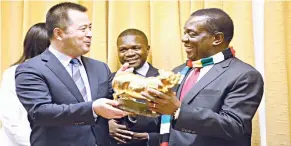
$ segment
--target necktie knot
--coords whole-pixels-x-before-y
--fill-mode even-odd
[[[200,72],[200,69],[202,68],[194,68],[194,72]]]
[[[71,59],[70,63],[73,65],[79,65],[80,63],[80,61],[76,58],[72,58],[74,59]]]

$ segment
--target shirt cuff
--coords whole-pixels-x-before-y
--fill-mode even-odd
[[[180,108],[179,108],[174,112],[173,116],[174,114],[174,120],[177,120],[179,116],[180,112]]]
[[[130,122],[135,123],[137,122],[137,119],[136,118],[129,115],[128,118]]]
[[[95,112],[93,108],[93,104],[92,103],[92,107],[93,117],[95,118],[95,122],[96,120],[98,117],[98,116]]]

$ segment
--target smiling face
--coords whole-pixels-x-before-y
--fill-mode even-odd
[[[121,64],[128,63],[129,63],[129,67],[134,67],[132,68],[137,69],[143,66],[144,63],[146,62],[150,47],[149,47],[144,38],[139,35],[130,34],[118,38],[117,42],[118,52],[119,59]]]
[[[63,45],[62,50],[63,48],[65,53],[73,57],[77,57],[85,54],[90,51],[92,33],[91,30],[91,23],[86,13],[74,10],[69,10],[68,12],[68,16],[70,21],[70,25],[68,26],[67,27],[62,36]]]
[[[207,31],[206,25],[205,21],[206,22],[208,18],[207,16],[191,16],[187,21],[184,27],[184,35],[182,38],[182,42],[184,43],[185,49],[186,55],[187,53],[187,58],[194,61],[197,60],[214,55],[216,51],[215,50],[213,44],[215,40],[215,36]]]

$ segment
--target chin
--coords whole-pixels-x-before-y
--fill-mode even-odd
[[[135,64],[131,64],[130,66],[129,64],[129,68],[134,68],[135,69],[139,66]]]
[[[85,54],[89,52],[90,50],[90,48],[82,48],[82,52]]]

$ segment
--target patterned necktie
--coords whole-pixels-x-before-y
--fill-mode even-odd
[[[88,101],[87,94],[84,82],[81,76],[81,74],[79,68],[79,67],[81,64],[79,60],[75,58],[73,58],[70,62],[71,66],[72,64],[71,70],[72,68],[72,77],[81,94],[84,100],[84,101]]]
[[[199,75],[200,69],[201,68],[206,67],[204,66],[215,64],[223,61],[234,56],[235,54],[235,50],[231,47],[228,48],[212,56],[198,60],[195,61],[187,60],[186,65],[180,73],[182,76],[180,81],[179,84],[184,80],[184,78],[187,74],[193,67],[196,69],[198,69],[198,71],[194,71],[190,77],[185,81],[183,86],[182,89],[180,97],[180,101],[182,101],[182,100],[189,90],[193,87],[197,80]],[[171,123],[172,115],[162,115],[161,117],[160,136],[160,146],[168,146],[169,144],[170,131],[171,127]],[[186,88],[188,89],[183,89]]]

